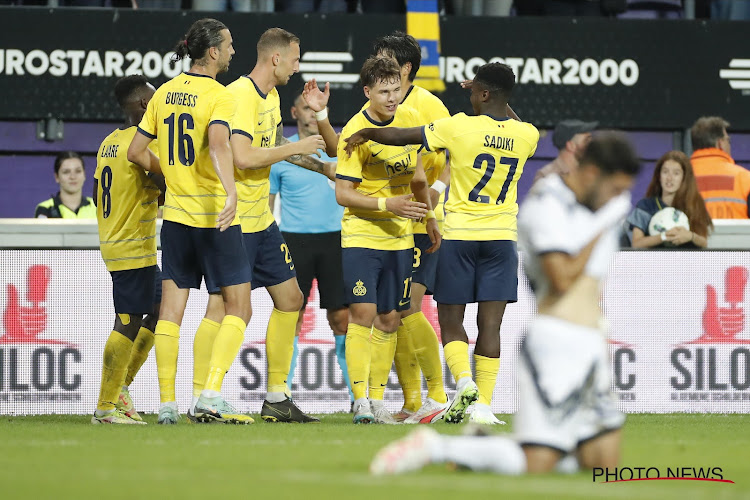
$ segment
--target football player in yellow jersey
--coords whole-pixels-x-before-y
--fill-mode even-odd
[[[446,361],[457,382],[457,392],[445,415],[445,421],[460,422],[467,407],[479,398],[471,419],[480,423],[500,423],[489,409],[499,369],[500,341],[499,330],[506,303],[517,301],[517,279],[516,186],[525,162],[536,150],[539,132],[533,125],[509,119],[506,107],[516,80],[512,69],[505,64],[491,63],[481,67],[474,78],[470,98],[476,116],[468,116],[462,113],[423,126],[408,129],[382,128],[365,129],[349,137],[342,135],[347,143],[346,151],[355,151],[370,140],[386,144],[421,144],[428,150],[447,149],[451,159],[450,191],[445,204],[444,243],[438,267],[435,291]],[[468,339],[462,324],[467,303],[478,302],[478,337],[474,354],[476,365],[476,384],[472,378],[468,352]]]
[[[261,409],[261,417],[267,422],[319,422],[316,418],[304,414],[291,400],[287,383],[293,351],[297,320],[303,304],[303,296],[298,284],[292,256],[275,222],[268,203],[270,186],[269,177],[272,164],[284,160],[332,177],[336,164],[323,162],[309,156],[325,146],[322,136],[315,134],[293,143],[284,138],[279,98],[276,86],[287,84],[291,76],[299,70],[300,40],[293,34],[279,28],[270,28],[262,34],[257,45],[258,58],[252,71],[230,84],[228,88],[239,105],[233,122],[231,143],[236,171],[238,198],[238,210],[248,262],[252,270],[252,288],[265,287],[273,300],[274,306],[268,325],[266,339],[266,351],[268,366],[267,394]]]
[[[147,105],[156,90],[141,74],[122,78],[115,84],[114,93],[119,105],[126,117],[125,123],[104,139],[98,151],[94,185],[94,200],[97,210],[101,254],[112,279],[115,319],[114,326],[104,350],[100,393],[92,423],[130,424],[143,422],[133,406],[128,387],[146,359],[153,345],[161,292],[161,277],[156,258],[156,222],[160,189],[149,174],[140,167],[127,160],[127,149],[145,112]]]
[[[346,345],[346,358],[354,399],[354,423],[396,423],[383,404],[383,395],[394,356],[401,312],[409,309],[410,303],[414,241],[411,221],[426,217],[428,233],[433,244],[428,252],[436,251],[440,243],[440,236],[429,196],[427,183],[416,146],[391,147],[373,141],[364,143],[350,155],[345,155],[340,147],[336,178],[336,196],[338,203],[346,207],[342,223],[342,257],[350,314]],[[381,129],[403,126],[412,127],[420,123],[416,111],[406,106],[398,106],[401,99],[401,77],[398,65],[392,58],[371,57],[363,65],[360,76],[370,106],[353,117],[341,131],[345,137],[367,125],[374,125]],[[366,385],[369,379],[369,399]]]
[[[190,71],[179,75],[161,86],[150,102],[128,151],[128,159],[150,170],[161,170],[166,180],[167,189],[161,238],[164,281],[160,317],[154,332],[161,404],[158,421],[163,424],[175,424],[179,417],[175,395],[175,384],[180,326],[191,288],[200,288],[202,278],[206,280],[207,288],[220,288],[226,313],[214,340],[205,385],[195,409],[195,417],[202,422],[252,423],[250,416],[239,414],[220,394],[224,376],[238,353],[250,315],[250,269],[245,258],[241,231],[236,214],[237,197],[230,139],[236,104],[230,92],[215,80],[217,74],[227,70],[234,51],[230,32],[223,23],[212,19],[202,19],[195,22],[175,48],[176,60],[190,56],[192,64]],[[159,137],[159,157],[148,151],[149,142]]]

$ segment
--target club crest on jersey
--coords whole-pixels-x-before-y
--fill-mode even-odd
[[[271,143],[271,137],[269,136],[262,136],[261,141],[261,147],[265,147],[264,148],[270,147]]]
[[[360,280],[358,280],[355,285],[353,289],[353,294],[360,297],[366,295],[367,291],[366,287],[365,287],[363,282]]]

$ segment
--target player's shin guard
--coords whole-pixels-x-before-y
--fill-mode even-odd
[[[345,356],[352,390],[355,401],[367,397],[367,387],[369,376],[371,361],[371,347],[370,340],[372,327],[366,327],[350,322],[347,328]]]
[[[129,386],[146,360],[154,344],[154,332],[145,327],[141,327],[136,338],[133,343],[131,354],[124,385]]]
[[[274,308],[269,319],[266,338],[266,346],[268,369],[268,380],[267,389],[268,393],[288,394],[287,381],[293,355],[296,326],[300,311],[284,312]]]
[[[334,336],[335,342],[335,351],[338,363],[341,370],[344,381],[345,382],[350,396],[350,400],[354,401],[351,385],[348,372],[346,357],[346,335],[338,335]]]
[[[402,388],[404,399],[404,403],[403,407],[410,412],[416,412],[421,406],[421,379],[420,368],[411,343],[409,337],[409,333],[405,323],[399,326],[397,333],[397,342],[395,354],[395,367],[399,382]]]
[[[193,397],[199,397],[204,387],[209,369],[214,343],[220,328],[221,324],[207,318],[203,318],[195,334],[193,345]]]
[[[475,382],[479,390],[479,398],[478,403],[487,405],[491,405],[492,397],[496,384],[500,363],[500,358],[491,358],[475,354],[474,355],[476,373]]]
[[[179,332],[180,326],[175,323],[164,320],[159,320],[156,326],[155,333],[155,346],[157,369],[160,391],[160,402],[163,403],[176,401],[175,392],[175,379],[177,370],[177,366],[179,347]]]
[[[297,363],[298,351],[298,337],[295,336],[294,340],[293,349],[293,353],[290,365],[289,372],[287,379],[287,387],[291,393],[292,387],[294,374],[296,367]]]
[[[369,398],[372,400],[383,400],[384,391],[388,381],[388,377],[392,366],[396,349],[397,337],[396,332],[389,333],[373,328],[372,333],[371,349],[372,355],[370,377]]]
[[[403,324],[408,330],[414,352],[427,383],[428,397],[439,403],[448,402],[443,382],[442,363],[440,357],[440,346],[434,329],[422,312],[417,312],[402,319]]]
[[[244,333],[246,328],[246,324],[241,318],[231,315],[226,315],[223,319],[215,340],[213,346],[210,363],[205,385],[204,390],[212,391],[220,393],[224,377],[236,357],[244,339]]]
[[[462,341],[452,341],[444,346],[444,352],[446,363],[454,377],[455,382],[464,377],[471,377],[471,370],[468,351],[469,347],[467,343]]]
[[[113,410],[121,390],[130,358],[133,342],[119,332],[112,331],[106,343],[103,355],[102,376],[99,398],[97,404],[97,410],[104,411]]]

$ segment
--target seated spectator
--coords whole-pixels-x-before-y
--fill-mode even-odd
[[[91,197],[84,197],[82,193],[85,176],[83,158],[77,152],[67,151],[57,155],[54,165],[55,180],[60,186],[60,191],[49,199],[38,204],[35,211],[34,218],[78,218],[83,219],[96,218],[96,208]]]
[[[534,182],[550,174],[555,173],[564,176],[577,167],[586,147],[591,140],[593,130],[598,126],[598,122],[585,122],[578,120],[564,120],[557,124],[553,133],[552,142],[559,151],[558,156],[550,163],[541,168],[535,175]]]
[[[677,151],[669,151],[656,162],[652,179],[646,193],[646,197],[638,202],[626,221],[631,234],[632,247],[643,248],[662,246],[665,242],[685,248],[706,248],[709,229],[713,227],[712,222],[703,200],[698,191],[690,161],[684,153]],[[671,229],[660,235],[648,236],[648,226],[653,215],[662,209],[670,206],[685,213],[689,221],[690,229],[679,227]]]
[[[750,171],[736,164],[731,156],[731,144],[727,129],[730,124],[720,117],[700,117],[691,129],[693,152],[691,159],[699,191],[704,199],[709,213],[713,219],[748,219],[750,213],[748,204],[750,199]]]

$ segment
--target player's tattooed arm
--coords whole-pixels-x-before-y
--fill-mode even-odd
[[[295,154],[288,157],[286,161],[301,167],[324,175],[331,180],[335,181],[335,172],[336,164],[331,162],[325,162],[315,157],[301,154]],[[276,137],[276,148],[287,144],[293,143],[283,136],[283,125],[279,124]],[[306,141],[316,137],[322,139],[320,136],[310,136],[298,142]],[[320,154],[316,152],[315,154]]]

